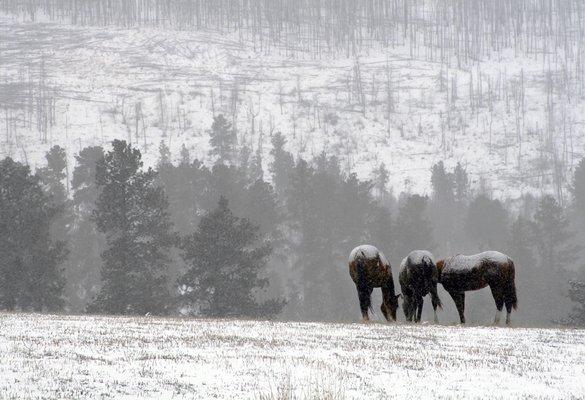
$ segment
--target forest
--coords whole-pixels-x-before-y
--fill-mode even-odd
[[[572,201],[561,206],[553,196],[523,196],[521,207],[516,209],[480,190],[471,190],[466,169],[460,165],[449,171],[441,161],[431,168],[431,196],[392,192],[387,183],[392,172],[381,164],[368,181],[343,172],[336,157],[323,153],[308,161],[285,150],[286,136],[278,132],[271,136],[270,160],[262,160],[262,153],[238,146],[234,129],[223,115],[217,115],[209,131],[211,167],[192,157],[186,147],[176,155],[161,141],[156,168],[144,167],[139,149],[119,139],[104,148],[97,146],[84,148],[76,155],[70,181],[65,149],[55,146],[46,154],[46,164],[34,170],[7,157],[0,164],[0,307],[7,310],[149,315],[237,316],[305,320],[356,320],[359,314],[356,293],[347,271],[347,255],[357,244],[370,243],[386,252],[395,274],[401,259],[413,249],[428,249],[439,259],[450,255],[494,249],[508,253],[516,262],[520,308],[516,322],[524,325],[585,324],[585,286],[583,240],[585,236],[585,158],[577,165],[571,186]],[[480,322],[493,311],[490,297],[470,297],[470,320]],[[265,174],[263,162],[270,166]]]

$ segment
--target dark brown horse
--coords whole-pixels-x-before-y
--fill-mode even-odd
[[[510,316],[512,309],[517,309],[517,299],[515,283],[515,269],[514,262],[507,255],[494,251],[488,251],[471,256],[457,255],[437,262],[439,273],[439,281],[451,296],[457,307],[461,323],[465,323],[464,311],[465,305],[465,291],[479,290],[489,285],[497,308],[494,324],[498,324],[504,303],[507,311],[506,324],[510,325]]]
[[[381,307],[382,313],[387,320],[396,320],[396,311],[398,307],[398,296],[396,296],[394,286],[391,268],[383,253],[379,251],[376,247],[368,245],[361,245],[352,250],[349,257],[349,269],[350,275],[357,288],[361,311],[364,322],[369,321],[368,311],[371,307],[371,296],[373,288],[380,287],[382,292],[383,300]]]
[[[434,321],[438,324],[437,307],[442,307],[440,299],[437,293],[438,271],[431,253],[423,250],[414,250],[402,261],[399,274],[399,281],[403,298],[403,310],[407,321],[420,322],[424,300],[424,296],[430,293],[434,314]]]

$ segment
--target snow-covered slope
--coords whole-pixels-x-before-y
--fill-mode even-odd
[[[0,319],[0,392],[3,398],[34,399],[42,398],[191,399],[213,398],[228,399],[294,398],[375,399],[459,398],[464,399],[502,398],[578,399],[585,393],[585,330],[499,328],[387,324],[333,324],[222,320],[189,320],[175,319],[1,314]]]
[[[585,134],[580,127],[585,123],[584,100],[567,86],[566,91],[548,89],[562,86],[562,64],[544,66],[538,55],[531,58],[504,50],[472,66],[450,67],[426,60],[423,53],[411,58],[407,45],[370,51],[360,57],[297,55],[294,59],[273,49],[267,55],[233,36],[205,31],[192,32],[147,28],[121,29],[24,22],[13,16],[0,16],[0,66],[0,124],[5,132],[0,137],[0,158],[9,155],[37,167],[49,146],[58,144],[67,148],[71,157],[85,145],[106,144],[115,137],[130,140],[146,153],[147,164],[155,162],[159,142],[164,139],[178,158],[178,149],[185,143],[196,157],[208,159],[208,135],[213,112],[226,114],[237,126],[240,145],[262,146],[267,164],[271,132],[282,131],[288,138],[290,151],[308,157],[323,151],[340,156],[343,167],[366,179],[381,161],[391,170],[391,184],[396,191],[429,192],[430,166],[444,158],[449,168],[460,162],[469,169],[474,187],[485,186],[498,197],[517,197],[524,192],[554,191],[555,181],[565,187],[572,170],[584,153]]]

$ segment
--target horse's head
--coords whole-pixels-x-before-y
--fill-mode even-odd
[[[405,295],[403,297],[402,306],[406,321],[411,321],[414,316],[415,310],[414,303],[412,297],[413,296]]]
[[[394,296],[393,297],[393,301],[391,302],[390,311],[391,316],[394,321],[396,321],[396,313],[399,306],[398,299],[402,297],[402,294],[398,294]]]
[[[396,321],[396,314],[398,307],[398,299],[403,295],[399,294],[397,295],[392,295],[385,297],[385,301],[381,304],[381,310],[385,318],[388,320],[393,319],[391,320]]]

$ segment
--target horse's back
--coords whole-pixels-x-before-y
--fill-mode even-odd
[[[358,258],[367,259],[374,259],[378,257],[379,251],[375,246],[369,245],[361,245],[354,248],[350,253],[348,261],[350,263],[357,260]]]
[[[426,250],[412,250],[405,259],[409,264],[414,265],[423,265],[426,257],[432,264],[435,264],[435,260],[434,257],[431,252],[430,252]]]
[[[488,251],[472,255],[457,255],[445,260],[441,273],[441,283],[447,288],[456,286],[463,290],[475,290],[483,288],[492,282],[508,276],[511,272],[513,275],[513,262],[508,256],[500,252],[494,251]]]

